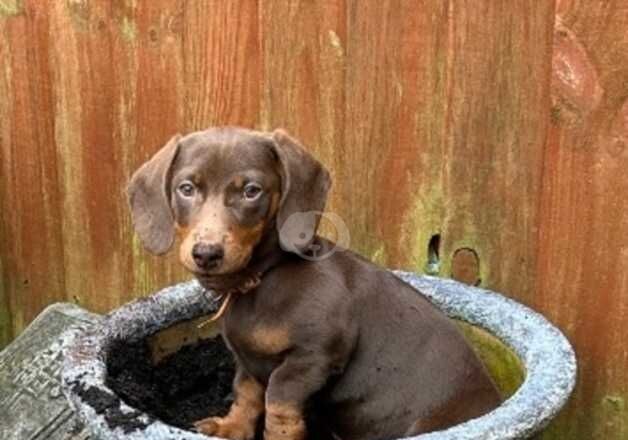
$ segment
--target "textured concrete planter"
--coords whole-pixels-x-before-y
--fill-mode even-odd
[[[525,371],[525,379],[515,393],[493,412],[449,429],[415,437],[422,440],[458,440],[471,439],[500,440],[528,438],[543,428],[564,405],[574,387],[576,375],[576,360],[571,346],[562,333],[539,314],[499,294],[447,280],[418,276],[410,273],[396,272],[399,276],[421,291],[449,316],[486,329],[510,347],[520,359]],[[75,333],[65,353],[63,373],[63,391],[92,434],[101,439],[203,440],[207,437],[167,425],[129,406],[105,385],[107,352],[111,344],[118,340],[139,340],[177,323],[211,313],[217,306],[207,299],[202,290],[194,281],[166,288],[150,297],[126,305],[108,315],[101,324],[90,330]],[[86,394],[97,395],[106,401],[106,411],[99,411],[85,402]],[[132,420],[132,429],[113,426],[107,418],[113,414],[119,419]]]

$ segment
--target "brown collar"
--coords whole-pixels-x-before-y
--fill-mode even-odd
[[[254,289],[260,284],[263,276],[281,261],[284,255],[279,249],[259,259],[243,270],[235,274],[222,275],[209,277],[199,277],[199,281],[205,289],[205,293],[212,301],[219,302],[221,301],[221,305],[216,313],[205,321],[198,325],[199,329],[208,324],[216,321],[224,314],[227,309],[233,294],[245,294]]]

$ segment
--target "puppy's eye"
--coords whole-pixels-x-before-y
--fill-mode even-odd
[[[245,199],[250,201],[255,200],[262,194],[262,189],[260,185],[256,183],[248,183],[244,188],[243,192],[243,196]]]
[[[194,195],[196,191],[196,187],[190,182],[189,181],[185,181],[179,185],[177,189],[180,194],[184,197],[188,198],[193,196]]]

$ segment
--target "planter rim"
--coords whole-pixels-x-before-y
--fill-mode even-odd
[[[410,437],[414,440],[469,440],[481,438],[487,440],[502,440],[526,438],[541,430],[565,404],[575,385],[577,369],[575,354],[566,337],[543,316],[527,307],[498,293],[449,280],[400,271],[392,272],[418,290],[449,316],[483,328],[493,334],[515,352],[524,366],[526,375],[523,383],[515,393],[492,412],[442,431]],[[210,300],[196,281],[189,281],[165,288],[148,297],[137,300],[118,308],[89,330],[72,332],[65,346],[62,374],[63,392],[79,416],[97,438],[104,440],[124,438],[131,440],[163,440],[175,438],[182,440],[207,440],[207,436],[170,426],[129,406],[105,385],[106,369],[105,354],[110,344],[119,339],[136,341],[177,323],[217,311],[217,304]],[[93,389],[119,402],[119,412],[131,416],[146,427],[125,432],[120,427],[111,428],[104,414],[100,414],[82,399],[80,390]]]

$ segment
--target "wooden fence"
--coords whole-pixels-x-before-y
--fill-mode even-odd
[[[351,247],[382,264],[421,271],[438,267],[440,276],[456,276],[500,291],[541,311],[564,330],[576,347],[580,362],[579,384],[571,403],[543,438],[576,439],[619,439],[628,437],[628,30],[628,3],[624,0],[343,0],[309,1],[240,0],[0,0],[0,344],[6,344],[49,303],[71,300],[100,313],[185,276],[173,257],[161,260],[144,253],[132,232],[122,189],[131,172],[174,134],[219,124],[236,124],[266,129],[283,126],[305,142],[330,168],[335,182],[329,208],[343,217],[351,230]]]

